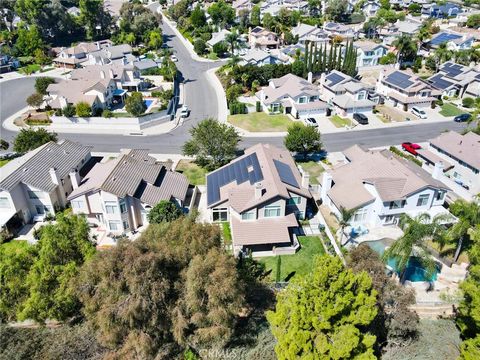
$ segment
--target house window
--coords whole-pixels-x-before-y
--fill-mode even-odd
[[[45,213],[45,209],[43,205],[37,205],[35,206],[36,210],[36,213],[39,215],[44,215]]]
[[[112,201],[108,201],[106,202],[105,203],[105,209],[107,214],[113,214],[117,213],[117,208],[118,210],[117,203]]]
[[[72,201],[71,202],[72,208],[74,209],[78,209],[83,208],[83,200],[74,200]]]
[[[297,205],[301,203],[301,197],[299,196],[294,196],[287,200],[287,204],[288,206]]]
[[[280,216],[280,212],[281,210],[279,205],[266,205],[264,209],[264,217],[278,217]]]
[[[128,222],[124,220],[123,223],[123,225],[124,229],[128,229],[129,227],[129,226]]]
[[[212,210],[212,217],[214,222],[220,222],[227,221],[228,219],[228,209],[226,208],[216,208]]]
[[[279,111],[280,107],[280,104],[276,103],[274,103],[274,105],[273,103],[271,107],[272,111],[272,112],[276,112]]]
[[[393,215],[389,215],[385,217],[385,222],[386,224],[390,224],[394,222],[395,218],[395,216]]]
[[[389,209],[394,209],[403,208],[405,205],[406,201],[404,200],[400,200],[398,201],[391,201],[389,207]]]
[[[113,231],[121,230],[121,225],[120,221],[110,221],[108,222],[109,226],[109,228],[112,232]]]
[[[443,200],[445,193],[440,191],[438,192],[437,192],[436,196],[436,200],[439,201]]]
[[[121,199],[119,203],[120,207],[120,212],[122,213],[126,213],[127,211],[127,207],[124,199]]]
[[[247,212],[242,213],[242,220],[254,220],[256,217],[256,210],[254,209]]]
[[[424,194],[420,195],[417,202],[417,206],[424,206],[428,204],[429,196],[428,194]]]
[[[366,219],[368,210],[366,209],[360,209],[354,214],[353,219],[354,222],[361,222],[365,220]]]
[[[357,100],[361,100],[365,99],[365,92],[361,91],[363,92],[359,92],[357,98]]]
[[[300,97],[298,100],[298,101],[300,104],[308,102],[307,101],[307,97]]]
[[[10,207],[10,203],[8,198],[6,197],[0,197],[0,208],[5,209],[9,209]]]
[[[44,196],[43,192],[39,191],[34,191],[28,190],[28,194],[30,199],[40,199],[44,198]]]

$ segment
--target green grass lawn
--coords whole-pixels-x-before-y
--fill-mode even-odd
[[[304,170],[310,174],[310,182],[312,185],[316,185],[320,184],[318,178],[324,170],[323,166],[322,166],[318,163],[314,161],[302,162],[301,163],[300,161],[296,163],[301,166]]]
[[[32,64],[25,66],[18,69],[18,72],[24,74],[29,74],[34,73],[41,70],[41,66],[37,64]]]
[[[231,245],[232,241],[231,229],[229,223],[230,222],[223,222],[222,225],[222,235],[224,242],[225,245]]]
[[[323,246],[318,236],[299,236],[298,239],[301,245],[300,251],[293,255],[281,255],[281,273],[280,280],[284,281],[289,279],[293,276],[304,275],[310,272],[313,264],[313,260],[316,255],[321,255],[325,254]],[[271,271],[270,276],[272,281],[275,281],[277,262],[277,257],[271,257],[259,258],[259,262],[265,264],[267,271]]]
[[[335,125],[335,127],[339,128],[352,125],[352,121],[351,120],[347,118],[343,118],[337,115],[334,115],[330,117],[330,121]]]
[[[445,104],[441,106],[441,110],[439,113],[444,116],[447,117],[451,117],[459,115],[464,113],[464,111],[460,110],[456,105],[449,103],[443,103]]]
[[[232,124],[238,127],[246,130],[252,132],[266,132],[270,131],[275,132],[275,131],[282,132],[287,131],[288,127],[293,124],[293,121],[288,118],[287,116],[282,114],[270,115],[263,112],[255,112],[255,113],[232,115],[228,116],[228,121]]]
[[[2,167],[10,161],[12,160],[10,159],[3,159],[1,160],[0,161],[0,167]]]
[[[176,167],[176,171],[182,172],[187,178],[192,185],[203,185],[207,182],[205,178],[207,171],[199,166],[193,162],[189,160],[181,159]]]

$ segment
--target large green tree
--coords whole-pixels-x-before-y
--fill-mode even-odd
[[[457,243],[457,248],[454,256],[454,260],[457,260],[465,244],[469,245],[473,228],[478,224],[480,224],[480,205],[478,202],[474,201],[469,202],[464,200],[458,200],[449,206],[450,212],[458,219],[449,230],[447,240]]]
[[[235,18],[235,11],[230,4],[226,3],[224,0],[220,0],[213,3],[208,9],[208,13],[211,17],[213,24],[223,27],[227,25],[232,24]]]
[[[179,206],[171,201],[164,200],[161,201],[152,208],[148,214],[148,219],[150,223],[158,223],[166,221],[166,222],[173,221],[180,217],[183,213]]]
[[[144,100],[143,101],[143,97],[142,93],[138,92],[132,92],[127,98],[125,101],[125,107],[128,112],[132,115],[135,116],[139,116],[146,112],[147,107]]]
[[[45,45],[43,41],[36,25],[32,25],[28,27],[22,23],[19,28],[17,34],[17,39],[15,43],[15,51],[18,55],[29,56],[33,56],[36,50],[44,47]]]
[[[103,0],[79,0],[78,5],[80,12],[79,22],[86,28],[86,35],[88,39],[97,39],[108,36],[111,32],[112,18],[110,14],[105,10]]]
[[[237,147],[240,140],[240,136],[234,127],[219,122],[215,119],[211,118],[207,118],[190,129],[190,133],[192,138],[183,145],[183,151],[184,155],[193,156],[200,165],[205,167],[211,171],[226,164],[235,158],[238,149]]]
[[[57,141],[57,134],[53,132],[49,132],[43,128],[34,129],[30,128],[28,129],[21,129],[17,136],[15,137],[13,145],[13,150],[20,153],[25,153],[38,147],[48,142],[53,141]]]
[[[416,58],[418,46],[412,37],[404,34],[398,37],[392,44],[396,48],[397,52],[397,63],[401,64],[408,61],[412,61]]]
[[[376,303],[376,292],[372,287],[372,281],[366,272],[354,273],[350,270],[344,268],[340,260],[335,257],[324,256],[316,259],[311,273],[303,277],[296,277],[285,290],[278,293],[275,311],[269,312],[267,316],[273,333],[277,340],[275,351],[279,359],[295,359],[302,358],[315,359],[319,358],[332,359],[375,359],[373,348],[376,338],[366,330],[377,314]]]
[[[321,136],[317,129],[311,126],[307,126],[298,122],[296,122],[288,128],[288,132],[284,140],[284,143],[287,149],[291,152],[302,154],[305,160],[309,154],[320,151],[322,147]]]
[[[47,87],[51,84],[55,83],[56,82],[54,78],[48,77],[37,77],[35,80],[35,88],[36,92],[42,95],[46,95],[47,93]]]

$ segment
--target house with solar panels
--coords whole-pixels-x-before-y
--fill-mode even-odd
[[[424,4],[421,12],[422,16],[427,17],[439,19],[443,19],[452,17],[456,17],[462,10],[461,6],[457,4],[447,2],[443,4],[438,4],[434,3]]]
[[[476,98],[480,96],[480,70],[449,61],[441,65],[437,74],[435,74],[426,80],[430,84],[442,92],[442,96],[449,96],[447,97],[457,96],[461,98],[468,97]]]
[[[276,33],[265,29],[259,26],[249,30],[248,39],[248,43],[251,48],[270,49],[275,49],[279,47],[280,41]]]
[[[247,149],[244,155],[232,161],[228,164],[208,174],[206,178],[207,188],[207,205],[211,222],[221,222],[228,221],[231,228],[234,253],[251,251],[253,256],[269,256],[295,253],[299,246],[296,236],[299,225],[297,219],[304,219],[306,212],[307,202],[311,197],[309,189],[309,174],[300,172],[289,152],[268,144],[258,144]]]
[[[363,83],[337,70],[333,70],[328,75],[322,74],[320,81],[320,87],[321,97],[334,111],[337,115],[344,116],[352,115],[355,113],[371,113],[376,103],[369,99],[369,93],[374,92],[374,87]]]
[[[449,50],[455,51],[471,49],[473,44],[475,40],[474,37],[467,34],[462,34],[449,31],[441,31],[433,36],[431,40],[427,43],[427,47],[434,49],[438,48],[441,44],[446,43]]]
[[[271,79],[268,86],[264,87],[256,93],[256,97],[259,99],[263,109],[267,113],[280,113],[289,114],[298,119],[302,119],[313,116],[326,115],[327,104],[319,99],[320,93],[318,87],[314,85],[310,82],[302,78],[292,74],[287,74],[281,78]]]
[[[392,106],[401,108],[406,112],[414,106],[419,108],[426,107],[430,107],[433,102],[437,99],[436,96],[440,96],[441,92],[434,88],[428,82],[423,80],[409,71],[404,71],[393,68],[388,68],[381,71],[376,86],[376,92],[384,97],[386,103]]]

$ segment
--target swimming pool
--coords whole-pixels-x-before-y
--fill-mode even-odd
[[[417,258],[413,256],[411,256],[407,264],[407,267],[405,273],[405,279],[412,282],[435,281],[437,277],[438,272],[441,270],[437,264],[435,272],[430,276],[426,276],[428,275],[425,269]],[[393,244],[394,240],[386,238],[380,240],[370,241],[366,242],[369,247],[376,252],[381,256],[382,256],[386,248]],[[397,269],[397,262],[395,258],[387,260],[387,265],[392,269],[398,274],[400,273]]]
[[[145,106],[146,104],[147,109],[151,106],[154,101],[155,100],[147,99],[145,101],[144,99]]]

